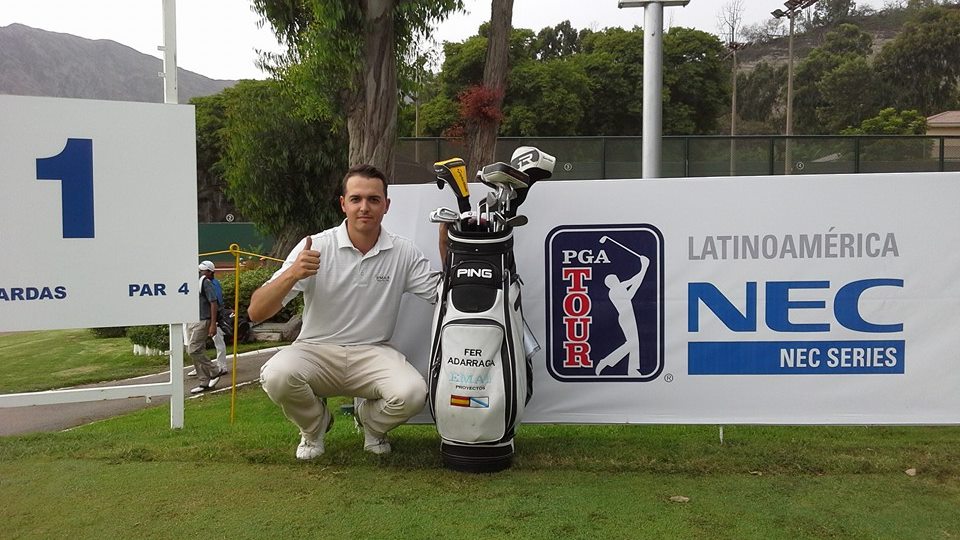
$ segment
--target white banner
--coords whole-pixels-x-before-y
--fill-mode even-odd
[[[11,96],[0,96],[0,188],[5,197],[0,217],[0,331],[40,329],[102,327],[195,321],[199,317],[196,287],[197,221],[194,107],[190,106]]]
[[[953,424],[960,422],[960,302],[960,212],[960,174],[921,173],[684,179],[541,182],[535,185],[521,210],[530,223],[515,231],[517,265],[524,282],[523,304],[526,320],[544,348],[534,356],[534,396],[525,414],[525,422],[620,423]],[[430,186],[390,186],[392,205],[384,226],[415,241],[438,265],[436,228],[426,217],[437,206],[455,206],[451,192]],[[393,341],[425,373],[432,307],[409,298]],[[487,192],[483,185],[472,184],[475,202]]]

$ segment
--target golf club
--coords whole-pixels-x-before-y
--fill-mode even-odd
[[[511,165],[518,170],[526,174],[529,179],[525,189],[518,189],[516,202],[514,206],[516,208],[524,202],[529,189],[536,181],[547,179],[551,177],[555,165],[556,159],[552,156],[534,147],[528,146],[521,146],[516,149],[513,154],[511,160]]]
[[[619,246],[630,253],[637,257],[642,260],[647,258],[641,255],[619,242],[613,239],[608,236],[602,236],[599,241],[602,244],[609,241]]]
[[[499,185],[511,185],[517,188],[526,187],[529,182],[529,176],[512,166],[502,162],[497,162],[492,164],[484,166],[480,173],[480,177],[485,184],[495,188]]]
[[[488,222],[493,220],[492,214],[499,211],[498,198],[494,192],[488,192],[482,204],[482,210]]]
[[[431,212],[430,217],[430,221],[434,223],[454,223],[460,219],[460,214],[455,210],[445,207],[440,207]]]
[[[457,157],[434,163],[434,171],[437,177],[438,188],[442,189],[444,183],[448,184],[454,192],[460,212],[470,211],[469,192],[469,188],[467,183],[466,166],[463,160]]]
[[[527,224],[528,220],[527,216],[523,215],[517,215],[505,220],[505,225],[512,227],[519,227]]]

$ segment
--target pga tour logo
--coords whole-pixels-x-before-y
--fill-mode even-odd
[[[572,382],[617,381],[643,382],[655,379],[663,369],[663,241],[661,232],[651,225],[589,225],[563,226],[553,229],[546,239],[547,327],[547,368],[555,379]]]

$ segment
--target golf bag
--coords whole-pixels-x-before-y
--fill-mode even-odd
[[[224,340],[232,343],[234,331],[234,313],[232,309],[221,309],[217,318],[217,325],[224,334]],[[250,323],[246,316],[241,315],[237,323],[237,343],[243,343],[249,339]]]
[[[520,281],[514,263],[512,227],[497,231],[461,231],[451,227],[448,233],[448,249],[440,297],[434,314],[429,375],[429,406],[441,438],[441,455],[447,468],[470,472],[493,472],[510,467],[514,450],[514,431],[533,392],[532,361],[525,353]]]

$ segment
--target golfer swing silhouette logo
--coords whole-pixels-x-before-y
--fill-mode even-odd
[[[608,289],[610,303],[614,306],[618,314],[617,321],[623,333],[625,340],[622,345],[596,363],[595,374],[600,375],[604,369],[618,364],[625,357],[629,357],[627,374],[641,373],[640,358],[640,339],[635,312],[632,301],[644,279],[650,262],[648,257],[636,254],[632,250],[621,245],[625,249],[639,258],[641,266],[639,272],[627,280],[622,281],[613,273],[607,275],[604,279],[604,283]],[[602,244],[605,239],[613,240],[606,236],[599,239]]]
[[[557,227],[548,235],[546,243],[547,287],[548,371],[558,380],[573,382],[649,381],[656,378],[663,369],[663,242],[661,233],[652,225],[578,225]]]

